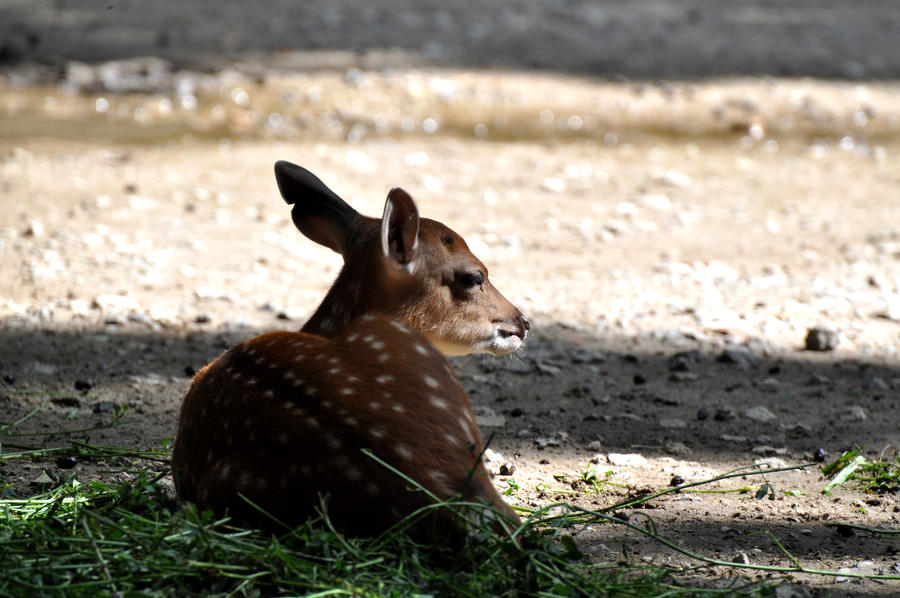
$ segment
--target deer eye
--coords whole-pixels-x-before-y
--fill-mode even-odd
[[[482,273],[477,271],[475,272],[462,272],[457,274],[457,280],[464,288],[472,288],[476,286],[481,286],[484,282],[484,277]]]

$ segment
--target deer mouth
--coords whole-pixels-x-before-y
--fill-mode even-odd
[[[523,343],[527,332],[521,333],[521,337],[519,331],[507,330],[497,328],[490,342],[487,350],[494,355],[499,356],[507,355],[516,351]]]

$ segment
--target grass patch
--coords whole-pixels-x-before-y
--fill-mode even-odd
[[[833,478],[824,491],[828,492],[833,488],[851,481],[855,482],[865,491],[875,493],[895,493],[900,491],[900,450],[884,451],[877,460],[869,460],[864,457],[860,448],[855,448],[841,454],[836,460],[823,468],[824,475]]]
[[[594,512],[560,502],[526,514],[530,518],[519,528],[499,537],[490,527],[475,530],[461,549],[419,545],[405,534],[403,524],[375,539],[349,539],[337,533],[325,516],[277,535],[239,528],[176,501],[168,481],[168,450],[142,451],[92,445],[70,439],[68,446],[51,448],[20,446],[19,452],[0,452],[0,482],[3,464],[16,460],[51,461],[67,454],[108,467],[103,480],[81,481],[76,473],[63,478],[52,475],[38,493],[20,498],[9,484],[0,495],[0,596],[124,597],[129,596],[511,596],[661,596],[774,596],[777,579],[753,583],[740,572],[750,570],[768,575],[801,572],[830,576],[838,573],[804,568],[772,534],[770,539],[790,564],[782,567],[720,561],[695,554],[658,535],[652,519],[631,510],[670,492],[701,492],[703,486],[716,482],[775,472],[749,468],[631,498]],[[591,562],[579,549],[578,535],[586,528],[605,524],[623,526],[697,562],[697,568],[678,568],[638,565],[625,558],[613,563]],[[701,582],[696,569],[709,566],[732,568],[728,581]],[[756,491],[756,499],[773,498],[774,487],[767,481]],[[0,440],[29,436],[9,434],[15,424],[0,426]],[[585,482],[600,482],[601,476],[584,475]],[[445,503],[435,508],[459,506]],[[897,576],[872,576],[892,580]]]
[[[399,531],[374,539],[348,539],[337,534],[323,518],[276,536],[233,527],[191,507],[180,507],[162,483],[163,473],[146,470],[129,481],[110,484],[99,482],[79,483],[75,476],[36,496],[0,501],[0,596],[161,596],[184,595],[247,596],[296,595],[329,596],[651,596],[726,595],[769,596],[773,588],[739,581],[735,587],[711,590],[691,588],[676,578],[676,571],[653,567],[622,567],[605,564],[588,564],[565,532],[566,525],[530,525],[520,530],[520,542],[477,531],[462,550],[449,554],[448,549],[419,546]]]

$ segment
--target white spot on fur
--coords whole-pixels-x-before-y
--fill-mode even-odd
[[[339,363],[339,359],[336,357],[332,357],[328,359],[328,364],[333,365],[335,365]]]
[[[246,383],[246,385],[251,386],[255,386],[258,382],[259,381],[255,378],[250,378]]]
[[[395,403],[392,407],[393,410],[398,413],[404,413],[405,409],[403,405],[398,403]]]
[[[400,331],[405,333],[409,333],[410,329],[405,326],[401,323],[396,321],[391,321],[390,324]]]
[[[441,409],[448,409],[449,407],[448,403],[443,399],[432,394],[429,398],[429,402],[435,407]]]
[[[346,337],[346,341],[350,342],[354,342],[358,337],[358,333],[352,333]]]
[[[370,409],[374,411],[379,410],[382,406],[380,402],[376,401],[371,401],[369,404]]]
[[[459,440],[453,435],[449,433],[446,433],[444,437],[447,442],[453,445],[458,446],[459,444]]]
[[[343,469],[343,473],[346,478],[350,481],[357,481],[362,478],[362,474],[359,469],[355,467],[350,466]]]
[[[374,482],[370,482],[365,485],[365,491],[369,496],[374,497],[378,496],[380,492],[379,488]]]
[[[313,428],[319,428],[320,426],[319,422],[313,417],[308,417],[304,420],[308,427]]]
[[[376,340],[371,343],[371,345],[372,349],[377,350],[384,348],[385,344],[383,341]]]
[[[370,322],[374,321],[375,317],[369,314],[364,314],[366,315],[361,316],[360,320],[364,322]]]
[[[349,388],[346,388],[342,389],[341,393],[344,395],[350,395],[354,393],[354,389],[347,387]]]
[[[380,354],[378,358],[377,358],[379,362],[383,363],[387,362],[390,358],[390,354],[386,352],[384,352]]]
[[[284,445],[288,445],[289,443],[289,435],[286,433],[282,433],[277,437],[277,441],[281,444]]]
[[[342,444],[339,439],[335,435],[329,434],[326,438],[326,443],[329,448],[333,450],[337,450],[337,449],[341,448]]]
[[[349,426],[358,426],[358,422],[355,417],[349,416],[343,419],[344,423]]]
[[[439,387],[439,384],[437,380],[432,377],[428,375],[424,375],[423,379],[426,385],[430,387],[435,389]]]
[[[328,373],[332,375],[336,375],[340,373],[340,368],[338,367],[333,367],[328,370]]]
[[[240,477],[239,482],[239,486],[246,487],[250,485],[251,479],[249,472],[243,472]]]
[[[330,409],[333,405],[333,404],[330,400],[326,399],[320,402],[321,407],[328,409]]]
[[[268,398],[270,399],[274,397],[274,391],[270,389],[263,391],[263,396],[264,398]]]
[[[418,344],[414,344],[414,348],[419,354],[423,355],[427,355],[430,353],[429,352],[426,347],[422,345],[417,343]]]
[[[295,362],[299,362],[304,360],[306,356],[304,354],[300,353],[295,356],[293,360]]]
[[[375,336],[371,334],[368,334],[364,336],[363,335],[362,340],[365,342],[371,342],[375,340]]]
[[[368,431],[369,435],[376,439],[380,439],[385,437],[386,433],[384,429],[379,427],[373,427]]]
[[[390,374],[379,375],[379,376],[375,377],[375,381],[380,384],[386,384],[395,380],[394,376]]]
[[[305,464],[301,466],[300,470],[301,474],[305,476],[308,476],[312,475],[312,468],[309,464]]]
[[[409,447],[402,443],[398,443],[394,448],[394,451],[402,458],[407,460],[411,460],[414,455],[412,451]]]
[[[219,478],[223,480],[228,479],[231,469],[230,463],[225,463],[220,469],[219,474]]]

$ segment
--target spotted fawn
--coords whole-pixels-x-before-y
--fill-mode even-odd
[[[389,192],[381,220],[360,215],[305,168],[280,160],[274,166],[279,191],[292,209],[292,221],[305,236],[343,255],[344,265],[325,298],[300,332],[271,332],[236,345],[197,373],[183,401],[172,459],[178,497],[248,525],[297,524],[316,514],[323,506],[336,528],[350,535],[375,535],[437,499],[486,503],[496,510],[480,510],[513,525],[519,520],[492,485],[480,458],[484,447],[469,401],[444,355],[479,353],[503,355],[515,352],[525,340],[530,324],[520,312],[490,284],[486,267],[469,250],[463,238],[442,223],[420,217],[412,197],[398,187]],[[464,532],[464,518],[438,508],[412,531],[437,542]],[[413,484],[365,453],[364,449],[417,483]]]

